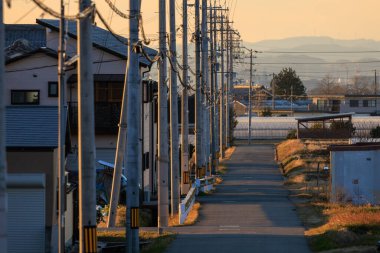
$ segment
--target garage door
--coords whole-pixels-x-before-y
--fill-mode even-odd
[[[45,252],[45,178],[43,174],[33,174],[26,176],[24,174],[17,176],[15,174],[11,174],[8,178],[7,188],[8,186],[8,253],[38,253]]]

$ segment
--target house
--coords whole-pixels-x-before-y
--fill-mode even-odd
[[[240,102],[236,100],[234,100],[233,103],[233,108],[236,115],[237,116],[242,116],[246,114],[247,112],[247,106]]]
[[[362,114],[379,115],[380,113],[380,95],[345,95],[343,104],[341,106],[341,112],[354,112],[357,114]]]
[[[327,113],[344,113],[353,112],[357,114],[363,114],[378,115],[380,112],[380,95],[314,95],[311,96],[313,104],[309,107],[311,111],[315,111]]]
[[[380,159],[380,147],[379,143],[368,143],[364,144],[342,145],[330,146],[331,168],[331,202],[349,202],[355,204],[371,204],[378,205],[380,202],[380,186],[378,183],[380,179],[380,173],[379,169]]]
[[[59,20],[53,20],[39,19],[35,25],[5,25],[6,32],[5,101],[7,108],[8,139],[7,152],[9,173],[29,173],[43,175],[43,179],[39,179],[44,188],[45,208],[46,244],[57,246],[54,242],[54,226],[57,221],[56,213],[57,199],[57,164],[55,163],[57,154],[58,118],[58,93],[57,68],[59,33]],[[116,39],[106,30],[93,26],[93,48],[92,55],[94,79],[95,102],[95,125],[96,159],[114,163],[121,103],[125,76],[127,53],[127,39],[122,37]],[[67,156],[66,171],[78,171],[76,150],[78,141],[77,108],[77,71],[75,63],[66,69],[66,93],[68,110],[67,139],[66,148]],[[76,22],[68,22],[67,56],[75,60],[77,42]],[[149,151],[150,140],[154,138],[152,129],[140,133],[147,145],[141,144],[141,156]],[[151,62],[141,56],[140,61],[140,70],[142,74],[150,70]],[[155,109],[151,105],[152,100],[140,105],[146,115],[153,115]],[[146,169],[154,171],[154,152],[149,152],[147,160],[151,161]],[[143,172],[140,177],[141,181],[149,183],[155,180],[151,178],[144,178],[142,174],[152,176],[152,174]],[[144,47],[147,54],[153,57],[157,51]],[[66,240],[69,244],[73,241],[73,235],[67,234]],[[144,82],[144,86],[150,86],[151,82]],[[66,227],[77,227],[70,223]],[[103,166],[97,162],[98,169]],[[76,198],[71,195],[66,198]],[[143,96],[144,89],[140,88]]]

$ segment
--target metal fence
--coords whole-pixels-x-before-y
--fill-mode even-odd
[[[293,117],[252,117],[251,132],[251,139],[285,139],[290,130],[297,130],[297,120]],[[354,116],[352,120],[355,128],[356,128],[354,137],[359,138],[368,138],[370,135],[370,130],[380,125],[380,117],[370,116]],[[238,124],[234,130],[234,138],[239,139],[248,139],[248,116],[237,117]]]

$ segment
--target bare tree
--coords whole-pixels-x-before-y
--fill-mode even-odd
[[[363,76],[354,76],[351,81],[351,83],[347,89],[347,94],[352,95],[368,95],[372,93],[373,87],[373,82],[369,77]]]
[[[337,79],[328,74],[319,82],[318,87],[317,87],[311,91],[312,94],[325,95],[342,95],[346,93],[346,88],[341,85]]]

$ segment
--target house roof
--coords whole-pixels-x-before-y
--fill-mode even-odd
[[[8,106],[6,109],[6,146],[9,147],[39,148],[58,147],[58,106]]]
[[[92,41],[94,46],[100,49],[108,52],[119,57],[126,59],[128,55],[128,48],[126,44],[128,43],[128,39],[120,36],[119,35],[117,40],[109,31],[93,25],[92,28]],[[59,20],[47,19],[37,19],[36,22],[42,26],[49,28],[55,31],[59,31]],[[73,38],[77,40],[77,23],[74,21],[68,21],[68,35]],[[154,57],[157,53],[157,51],[148,47],[143,47],[149,56]],[[150,66],[152,64],[144,57],[140,55],[140,63],[146,66]],[[124,43],[120,42],[119,40],[123,41]]]
[[[294,118],[299,122],[315,121],[324,120],[335,119],[349,117],[349,118],[353,116],[356,113],[341,113],[337,114],[333,114],[318,116],[308,117],[304,117]]]
[[[26,50],[22,48],[18,50],[16,49],[9,51],[7,51],[8,49],[7,47],[6,51],[6,64],[8,64],[19,60],[33,55],[37,53],[43,53],[49,56],[54,58],[58,58],[58,54],[56,51],[49,48],[41,47],[42,48],[38,48]]]
[[[46,29],[38,24],[5,24],[5,48],[10,46],[20,39],[28,41],[31,48],[34,49],[46,46]]]

